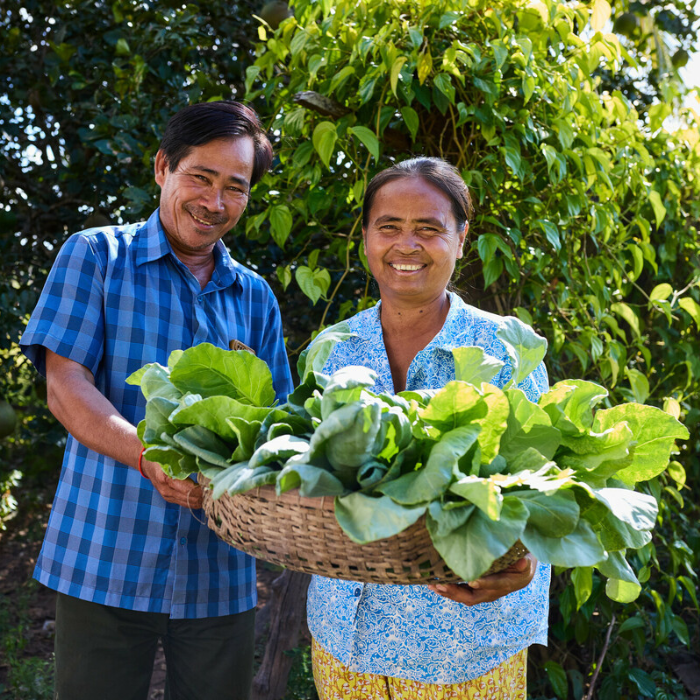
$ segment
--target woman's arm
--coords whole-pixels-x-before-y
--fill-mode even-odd
[[[465,584],[432,584],[428,587],[439,595],[469,606],[487,602],[492,602],[508,594],[524,588],[533,580],[537,567],[537,560],[532,554],[528,554],[500,573],[493,574]]]
[[[93,375],[85,366],[46,349],[47,398],[49,409],[74,438],[90,449],[136,469],[142,446],[135,427],[124,418],[110,401],[96,388]],[[158,464],[142,459],[142,469],[165,500],[185,507],[200,508],[202,504],[201,489],[191,480],[180,481],[167,477]]]

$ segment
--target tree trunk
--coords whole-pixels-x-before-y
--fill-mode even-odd
[[[310,580],[310,575],[286,570],[272,582],[270,600],[260,613],[269,618],[270,622],[264,656],[253,682],[251,700],[281,700],[286,692],[288,677],[293,659],[287,652],[297,647],[302,627],[305,623],[306,601],[306,593]]]

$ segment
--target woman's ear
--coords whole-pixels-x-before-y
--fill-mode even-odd
[[[459,259],[463,257],[464,251],[464,246],[468,232],[469,228],[469,224],[470,223],[466,222],[463,229],[459,234],[459,246],[456,258]]]

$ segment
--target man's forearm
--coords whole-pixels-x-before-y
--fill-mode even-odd
[[[47,396],[49,409],[59,421],[80,443],[97,452],[133,467],[137,465],[139,453],[142,446],[134,426],[125,419],[108,399],[96,388],[92,374],[87,368],[73,361],[46,350]]]

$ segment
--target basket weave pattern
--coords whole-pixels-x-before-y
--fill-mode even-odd
[[[274,487],[266,486],[235,496],[224,495],[217,500],[213,500],[208,478],[200,474],[199,481],[203,488],[205,510],[210,528],[222,539],[236,548],[260,559],[294,570],[329,577],[369,583],[394,584],[420,584],[462,581],[447,566],[433,546],[423,517],[398,535],[363,545],[357,544],[348,538],[336,521],[333,497],[315,498],[301,497],[296,490],[277,496]],[[506,554],[495,562],[487,574],[502,570],[528,552],[519,540]]]

